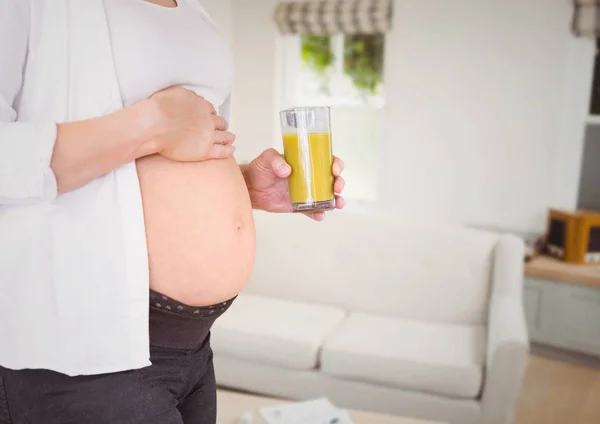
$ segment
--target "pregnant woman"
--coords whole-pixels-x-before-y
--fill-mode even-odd
[[[249,164],[240,166],[233,157],[234,135],[228,131],[229,103],[233,75],[231,54],[198,0],[0,0],[0,424],[214,424],[216,420],[216,392],[209,333],[212,324],[231,304],[248,279],[254,263],[255,239],[252,208],[275,212],[290,212],[287,185],[290,168],[275,150],[269,149]],[[338,194],[343,188],[341,160],[334,160],[335,189]],[[335,206],[342,208],[345,201],[338,195]],[[318,213],[309,216],[320,221],[325,215]]]

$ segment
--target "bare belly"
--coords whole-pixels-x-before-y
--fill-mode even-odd
[[[186,304],[197,306],[216,304],[234,297],[245,285],[252,271],[255,255],[255,230],[251,204],[245,183],[239,167],[234,158],[196,163],[180,163],[171,161],[157,155],[137,160],[137,166],[142,194],[149,256],[150,278],[150,288]]]

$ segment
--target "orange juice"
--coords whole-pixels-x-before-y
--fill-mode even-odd
[[[285,159],[293,170],[288,180],[291,200],[292,204],[311,204],[317,202],[326,202],[334,200],[334,178],[332,169],[333,161],[331,137],[330,133],[314,132],[316,133],[300,134],[283,134],[284,153]]]

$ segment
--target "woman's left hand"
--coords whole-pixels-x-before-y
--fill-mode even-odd
[[[248,165],[242,168],[244,176],[250,195],[253,208],[278,213],[292,212],[287,180],[291,173],[291,168],[286,162],[283,156],[274,149],[268,149],[261,154]],[[345,164],[338,158],[334,157],[333,168],[336,209],[342,209],[345,205],[345,201],[341,195],[344,188],[345,182],[341,175]],[[304,214],[315,220],[320,221],[325,217],[325,212],[314,212]]]

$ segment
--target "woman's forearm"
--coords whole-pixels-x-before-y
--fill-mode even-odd
[[[152,134],[153,109],[150,101],[143,101],[135,105],[102,117],[70,123],[59,124],[57,138],[51,162],[51,166],[56,178],[59,194],[74,190],[111,171],[138,158],[158,152],[158,148],[155,144]]]

